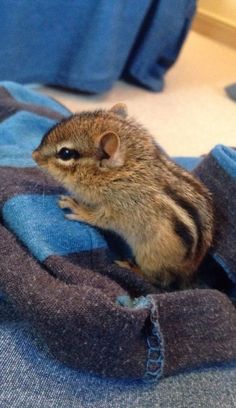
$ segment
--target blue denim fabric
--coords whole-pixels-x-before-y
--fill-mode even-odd
[[[35,167],[35,163],[31,156],[32,151],[37,147],[44,133],[56,123],[56,121],[45,117],[41,120],[40,120],[38,115],[31,112],[20,111],[2,122],[0,128],[0,166],[25,167]]]
[[[212,154],[219,164],[225,171],[229,176],[236,180],[236,150],[233,149],[229,147],[222,145],[216,145],[212,151]]]
[[[57,204],[58,198],[56,195],[40,195],[30,194],[28,195],[18,195],[10,199],[4,204],[2,212],[3,218],[8,228],[12,230],[29,249],[32,254],[41,262],[51,255],[64,255],[72,253],[99,249],[108,247],[103,235],[99,231],[87,224],[79,222],[72,222],[65,219],[63,212]]]
[[[60,85],[89,92],[103,92],[110,88],[118,78],[128,75],[143,85],[155,91],[163,89],[163,77],[166,71],[176,60],[188,30],[195,11],[196,0],[146,0],[121,0],[117,1],[103,0],[70,0],[69,3],[63,0],[36,0],[32,1],[24,0],[17,1],[9,0],[2,0],[0,18],[0,79],[17,81],[22,83],[37,82],[56,85]]]
[[[33,104],[54,110],[62,114],[63,115],[67,116],[72,113],[63,105],[60,102],[48,97],[47,95],[36,92],[31,89],[36,86],[32,84],[27,86],[23,86],[15,82],[7,81],[2,81],[1,79],[0,86],[5,87],[10,94],[20,103],[26,103]]]
[[[0,128],[0,166],[27,167],[35,167],[35,163],[31,156],[32,152],[38,145],[43,136],[57,121],[23,109],[22,110],[20,110],[13,115],[11,115],[2,122]],[[47,108],[55,111],[63,115],[68,116],[71,114],[64,106],[45,95],[33,91],[28,87],[7,81],[1,81],[0,86],[6,89],[13,98],[17,102]]]
[[[206,368],[164,379],[156,385],[148,385],[135,382],[107,380],[68,368],[49,357],[47,350],[35,334],[31,333],[26,323],[20,320],[6,299],[0,301],[0,360],[1,364],[0,387],[0,408],[7,408],[128,408],[207,408],[236,408],[236,364],[226,366]]]
[[[202,158],[200,157],[174,157],[173,160],[178,164],[186,169],[190,171],[194,169],[202,160]]]

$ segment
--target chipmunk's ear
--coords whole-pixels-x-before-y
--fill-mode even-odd
[[[123,103],[118,103],[114,105],[110,110],[110,111],[123,118],[126,118],[128,114],[127,106]]]
[[[118,167],[122,166],[124,162],[123,155],[121,152],[120,145],[120,139],[118,135],[114,132],[110,131],[108,131],[104,133],[99,137],[99,142],[100,158],[102,167]]]

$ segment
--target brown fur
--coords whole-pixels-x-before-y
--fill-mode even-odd
[[[148,280],[166,285],[176,279],[185,281],[191,278],[212,242],[213,218],[211,198],[206,188],[192,175],[172,162],[157,144],[147,130],[133,120],[127,117],[126,106],[119,104],[107,111],[85,112],[74,115],[58,124],[46,134],[38,148],[33,154],[34,159],[73,194],[74,198],[63,196],[59,202],[60,208],[70,208],[71,212],[67,218],[86,222],[99,227],[114,230],[124,238],[132,248],[139,271]],[[81,158],[64,161],[58,158],[58,151],[63,147],[76,150]]]

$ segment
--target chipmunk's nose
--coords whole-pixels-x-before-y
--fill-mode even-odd
[[[37,162],[37,161],[40,157],[40,152],[36,149],[35,149],[32,154],[32,158]]]

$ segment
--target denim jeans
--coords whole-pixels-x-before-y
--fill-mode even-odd
[[[236,363],[226,366],[204,368],[163,379],[157,384],[147,385],[140,382],[133,382],[113,380],[107,380],[71,369],[52,359],[49,355],[45,345],[41,344],[37,336],[32,334],[28,325],[19,318],[11,305],[5,298],[1,296],[0,305],[0,359],[1,363],[0,384],[0,408],[7,408],[120,408],[146,408],[150,407],[161,408],[193,408],[197,407],[216,408],[236,408]]]
[[[48,2],[44,0],[35,0],[31,2],[27,0],[15,1],[2,0],[0,18],[0,80],[9,80],[24,83],[38,83],[58,85],[92,93],[106,92],[118,78],[123,77],[156,91],[160,91],[164,84],[164,74],[176,60],[188,32],[196,7],[196,0],[149,0],[129,1],[89,0],[85,1],[71,0],[69,5],[63,0],[52,0]]]

